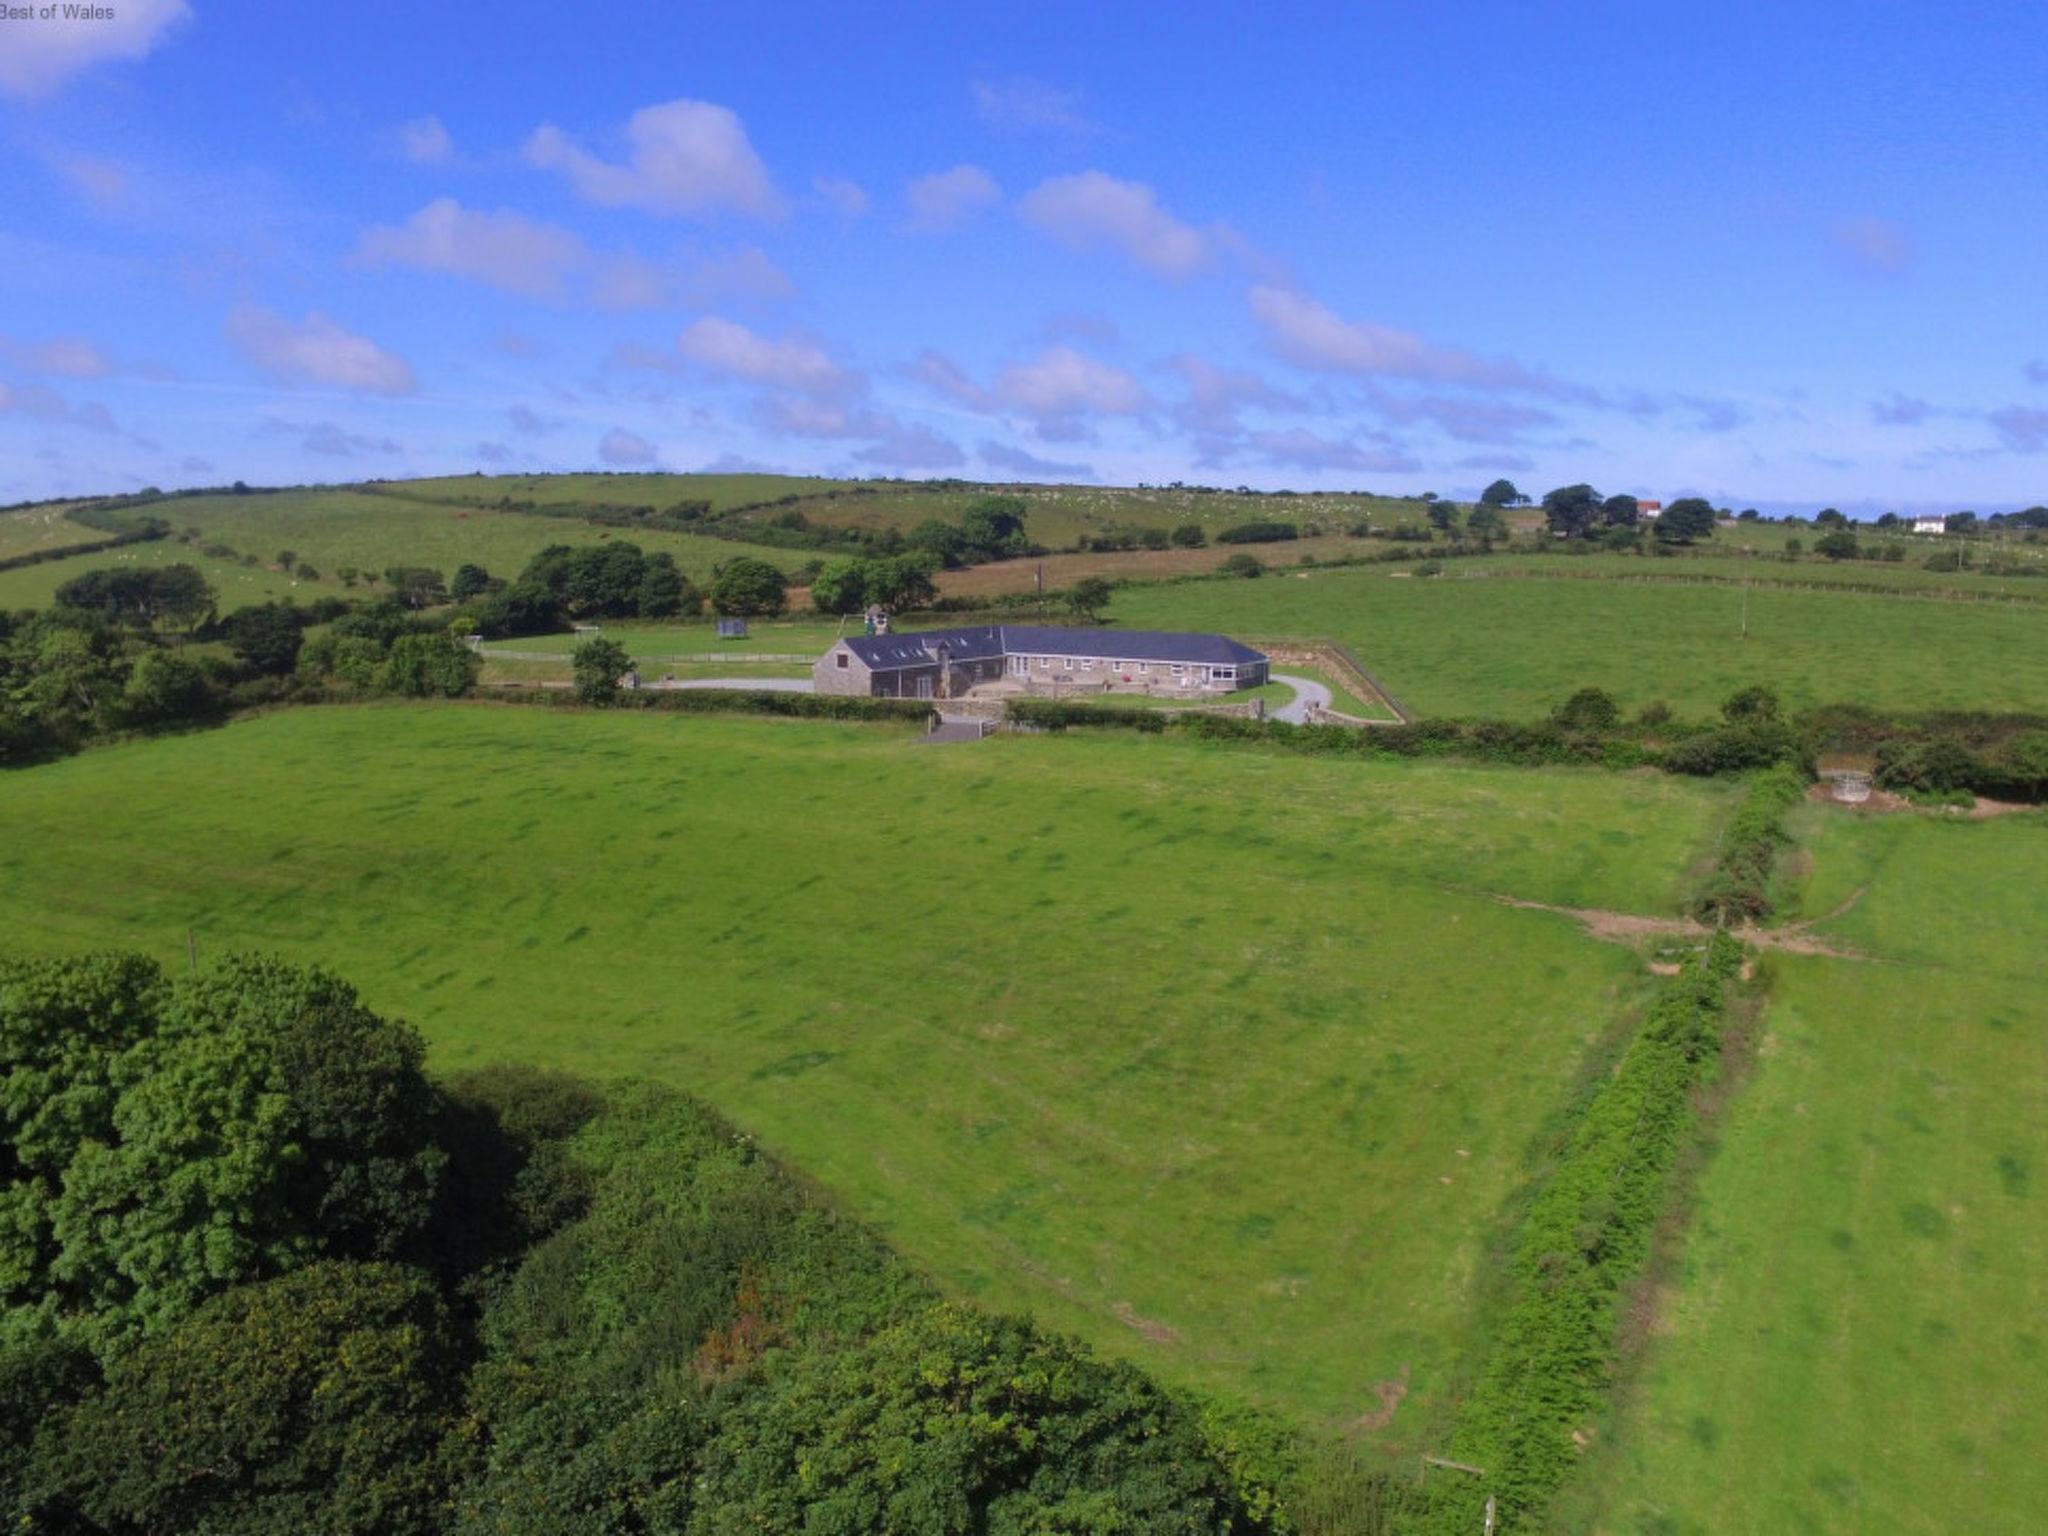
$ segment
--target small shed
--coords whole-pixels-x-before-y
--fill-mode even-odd
[[[716,634],[718,639],[745,639],[749,633],[746,619],[738,617],[721,617],[716,620]]]

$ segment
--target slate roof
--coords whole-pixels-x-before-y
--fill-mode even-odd
[[[1085,657],[1110,660],[1223,665],[1255,664],[1267,659],[1262,653],[1220,634],[1021,625],[983,626],[847,638],[843,643],[871,670],[887,670],[933,663],[942,645],[951,660],[987,660],[1014,654]]]

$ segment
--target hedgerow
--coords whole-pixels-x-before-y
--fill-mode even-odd
[[[1808,780],[1803,772],[1782,762],[1755,777],[1746,796],[1724,831],[1721,850],[1712,874],[1691,905],[1695,916],[1720,926],[1761,920],[1770,909],[1769,884],[1780,848],[1790,840],[1783,827],[1783,814],[1803,797]]]
[[[1464,1404],[1450,1444],[1452,1457],[1483,1469],[1479,1477],[1451,1473],[1432,1483],[1420,1530],[1463,1533],[1481,1530],[1487,1497],[1498,1498],[1499,1530],[1530,1529],[1580,1457],[1574,1434],[1589,1429],[1611,1369],[1619,1301],[1647,1257],[1680,1148],[1690,1133],[1689,1095],[1718,1048],[1729,984],[1740,967],[1743,948],[1727,934],[1719,934],[1659,991],[1633,1042],[1574,1123],[1525,1215],[1510,1260],[1510,1294],[1485,1369]]]

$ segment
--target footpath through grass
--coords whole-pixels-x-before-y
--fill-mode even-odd
[[[276,948],[336,966],[374,1006],[418,1022],[444,1069],[509,1058],[666,1079],[707,1097],[884,1229],[948,1288],[1000,1307],[1025,1308],[1178,1380],[1258,1399],[1310,1424],[1353,1426],[1387,1453],[1429,1443],[1466,1360],[1481,1262],[1540,1128],[1564,1105],[1587,1051],[1641,992],[1635,957],[1548,913],[1504,908],[1489,895],[1670,913],[1730,793],[1655,776],[1321,760],[1117,734],[930,747],[883,727],[474,706],[300,709],[190,736],[100,751],[0,780],[0,921],[16,949],[131,944],[181,964],[189,929],[205,955],[233,947]]]
[[[1753,1079],[1734,1103],[1703,1181],[1681,1271],[1654,1324],[1642,1383],[1616,1416],[1564,1512],[1563,1528],[1622,1532],[1984,1532],[2028,1530],[2048,1496],[2048,1391],[2048,1003],[2040,982],[2040,936],[2048,927],[2048,818],[2039,815],[1977,823],[1810,808],[1799,831],[1814,859],[1807,910],[1825,914],[1853,896],[1856,904],[1815,931],[1869,959],[1772,954],[1765,963],[1770,999]]]

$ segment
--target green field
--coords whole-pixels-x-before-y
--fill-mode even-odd
[[[1815,857],[1806,906],[1824,913],[1860,891],[1856,905],[1818,931],[1869,956],[1863,961],[1780,955],[1769,960],[1769,1000],[1754,1078],[1734,1104],[1704,1179],[1680,1277],[1664,1300],[1641,1386],[1626,1402],[1573,1502],[1572,1527],[1618,1532],[1992,1532],[2030,1529],[2048,1492],[2048,1395],[2040,1387],[2048,1348],[2048,1013],[2040,979],[2040,936],[2048,927],[2048,817],[1968,823],[1918,816],[1875,818],[1811,809],[1801,830]]]
[[[1963,602],[1760,586],[1747,594],[1748,638],[1741,633],[1745,597],[1740,588],[1464,574],[1419,579],[1398,568],[1366,567],[1121,589],[1108,610],[1115,622],[1129,627],[1220,630],[1256,643],[1260,638],[1331,639],[1345,645],[1417,714],[1529,718],[1542,715],[1582,686],[1605,687],[1630,711],[1661,698],[1685,714],[1708,715],[1731,693],[1752,682],[1769,683],[1791,707],[1853,701],[1883,708],[2048,709],[2048,604]]]
[[[749,620],[749,634],[741,639],[720,640],[713,624],[644,624],[625,621],[604,623],[602,633],[642,661],[758,654],[803,656],[814,659],[832,646],[842,633],[861,634],[860,621],[817,620],[765,621]],[[485,655],[501,651],[559,654],[567,658],[587,637],[574,634],[548,634],[522,637],[483,645]]]
[[[1180,1380],[1264,1400],[1308,1423],[1345,1425],[1407,1389],[1376,1447],[1411,1450],[1435,1431],[1473,1336],[1475,1278],[1542,1127],[1565,1103],[1590,1047],[1641,995],[1637,957],[1548,914],[1503,907],[1490,894],[1669,913],[1732,792],[1650,776],[1321,760],[1152,738],[1010,737],[940,748],[887,728],[474,706],[300,709],[10,774],[0,799],[0,922],[19,949],[132,943],[180,965],[186,948],[272,947],[334,965],[377,1006],[418,1022],[443,1069],[511,1058],[664,1078],[707,1096],[885,1230],[947,1287],[1001,1307],[1025,1307]]]
[[[55,503],[0,512],[0,561],[51,549],[104,542],[114,535],[72,522],[64,515],[66,504]]]
[[[0,610],[48,607],[58,586],[91,570],[186,563],[198,568],[216,590],[221,611],[227,612],[242,606],[290,597],[304,602],[320,596],[344,594],[339,581],[303,581],[263,566],[247,567],[236,561],[206,557],[197,548],[166,539],[130,544],[111,551],[81,555],[0,572]]]

